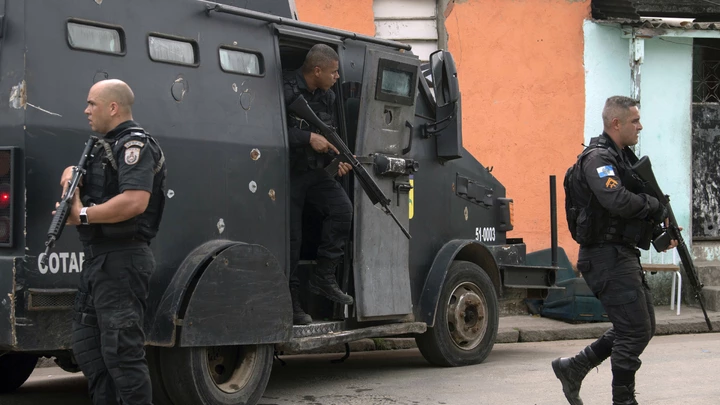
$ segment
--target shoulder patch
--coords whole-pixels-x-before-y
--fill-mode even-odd
[[[603,166],[596,168],[596,170],[600,178],[608,177],[611,176],[615,176],[615,174],[612,166],[610,165],[605,165],[607,166]]]
[[[618,183],[615,179],[611,178],[608,178],[605,185],[606,187],[612,189],[617,188],[618,184]]]
[[[132,140],[124,143],[124,147],[127,149],[128,148],[136,147],[141,148],[144,146],[144,143],[140,141],[136,140]]]
[[[137,163],[139,161],[140,155],[140,148],[136,146],[132,147],[128,147],[125,151],[124,158],[125,163],[129,165],[133,165]]]

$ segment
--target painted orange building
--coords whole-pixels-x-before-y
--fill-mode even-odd
[[[438,20],[447,36],[447,47],[454,55],[458,70],[463,100],[463,138],[465,148],[486,166],[494,166],[493,174],[507,187],[507,195],[515,200],[515,228],[508,237],[523,237],[530,251],[550,247],[550,216],[549,175],[557,176],[558,194],[559,245],[564,247],[572,262],[576,260],[578,247],[567,230],[564,211],[563,175],[582,149],[585,107],[585,91],[583,57],[583,21],[590,16],[590,0],[440,0],[439,10],[445,10]],[[296,0],[299,19],[305,21],[375,36],[373,0]]]

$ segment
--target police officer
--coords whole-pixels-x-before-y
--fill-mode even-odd
[[[628,147],[637,144],[641,126],[637,100],[621,96],[615,96],[607,99],[602,115],[605,132],[593,139],[566,177],[566,192],[569,200],[567,216],[571,233],[580,246],[577,266],[592,291],[600,300],[613,326],[602,337],[585,348],[573,358],[559,358],[552,361],[552,367],[570,404],[577,405],[583,403],[579,396],[582,380],[591,369],[610,357],[613,377],[612,383],[613,405],[636,405],[634,392],[635,374],[641,365],[640,356],[655,332],[655,320],[652,297],[639,261],[639,248],[648,249],[653,235],[657,235],[661,221],[666,221],[667,211],[654,197],[645,193],[643,182],[630,168],[638,159]],[[677,241],[672,241],[669,249],[677,246]]]
[[[90,89],[85,110],[91,129],[104,135],[92,150],[82,188],[75,194],[68,224],[77,226],[86,253],[75,305],[76,315],[73,324],[72,347],[75,358],[88,382],[90,395],[94,404],[146,405],[152,403],[151,386],[144,349],[143,321],[149,282],[155,263],[149,244],[158,230],[164,206],[164,194],[166,170],[160,145],[132,120],[133,92],[127,84],[119,80],[105,80],[97,83]],[[63,174],[61,184],[65,189],[71,176],[71,166]]]
[[[302,221],[304,207],[311,206],[323,215],[321,239],[317,252],[317,263],[308,281],[308,288],[312,293],[324,296],[333,301],[347,305],[353,304],[353,298],[340,289],[335,278],[336,266],[343,257],[345,244],[349,236],[353,210],[350,200],[338,181],[324,169],[332,160],[328,153],[340,153],[316,128],[292,114],[288,118],[288,131],[290,150],[291,218],[291,265],[289,281],[292,299],[294,324],[309,324],[313,320],[301,307],[299,296],[300,283],[296,271],[299,260],[302,241]],[[310,49],[301,68],[284,74],[284,96],[286,105],[292,103],[299,95],[303,96],[317,116],[327,125],[336,127],[335,108],[335,94],[331,89],[339,77],[339,56],[330,46],[318,44]],[[337,175],[342,177],[352,169],[348,163],[339,163]]]

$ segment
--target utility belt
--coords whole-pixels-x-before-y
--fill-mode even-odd
[[[110,252],[144,248],[149,246],[149,242],[141,237],[134,238],[128,239],[109,240],[93,243],[88,243],[83,246],[84,254],[86,259],[90,259]]]
[[[621,244],[633,248],[638,248],[646,250],[649,248],[652,238],[653,226],[651,222],[642,220],[630,220],[615,218],[608,218],[606,227],[600,227],[597,237],[591,238],[590,243],[582,244],[585,246],[607,243],[612,243]]]
[[[86,259],[91,259],[98,256],[112,252],[117,251],[136,249],[141,249],[149,246],[149,242],[138,238],[127,239],[111,240],[93,243],[85,244],[83,248]],[[98,320],[93,303],[93,299],[91,295],[81,291],[77,291],[75,299],[75,309],[74,320],[82,325],[89,326],[98,326]]]
[[[291,169],[295,171],[305,171],[325,168],[329,162],[327,161],[328,155],[316,152],[311,146],[305,146],[301,147],[295,148],[291,151]]]
[[[91,295],[81,291],[77,291],[75,299],[75,308],[74,320],[82,325],[89,326],[96,326],[98,322],[97,316],[93,304],[92,306],[93,299]]]
[[[290,150],[291,169],[295,171],[305,171],[325,168],[329,164],[328,155],[317,152],[309,145],[298,147]],[[300,129],[320,134],[322,133],[319,128],[298,117],[293,114],[289,114],[291,125]],[[332,129],[333,125],[332,116],[324,111],[317,112],[319,109],[313,109],[321,120]]]

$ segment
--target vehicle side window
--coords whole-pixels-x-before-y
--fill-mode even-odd
[[[226,47],[221,47],[219,50],[219,54],[220,64],[223,71],[233,73],[237,73],[247,75],[259,76],[264,75],[264,71],[263,60],[261,54],[250,51],[230,48]]]
[[[118,27],[104,26],[101,24],[92,22],[68,21],[67,26],[67,40],[71,48],[81,50],[86,50],[121,55],[125,53],[125,46],[124,41],[125,37],[123,29]]]
[[[158,34],[150,34],[148,37],[148,45],[150,58],[154,61],[193,66],[198,66],[199,62],[198,55],[198,43],[191,39],[172,38]]]

